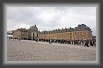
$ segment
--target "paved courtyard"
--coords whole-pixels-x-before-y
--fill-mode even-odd
[[[39,42],[24,40],[19,41],[15,40],[7,40],[7,61],[96,61],[96,47],[85,47],[81,45],[76,45],[66,44],[54,43],[50,44],[47,42]]]

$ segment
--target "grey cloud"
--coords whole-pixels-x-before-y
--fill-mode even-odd
[[[28,27],[36,24],[39,30],[51,30],[61,28],[63,28],[68,27],[66,28],[72,27],[74,28],[75,27],[79,24],[85,24],[91,27],[92,30],[94,35],[95,35],[96,31],[96,8],[94,7],[7,7],[7,28],[8,30],[13,29],[18,27],[20,27],[18,26],[22,24],[24,25],[23,27],[30,28]],[[23,26],[20,26],[21,27]]]

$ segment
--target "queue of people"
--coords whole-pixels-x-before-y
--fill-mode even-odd
[[[96,41],[94,40],[70,40],[58,39],[43,39],[35,38],[35,40],[33,41],[39,42],[37,41],[45,42],[49,42],[49,44],[56,43],[67,44],[80,45],[84,46],[84,47],[88,46],[86,47],[92,46],[96,46]],[[22,39],[18,38],[7,38],[10,40],[11,39],[15,40],[19,40],[20,41]]]
[[[85,47],[88,46],[86,47],[92,46],[96,46],[96,41],[94,40],[68,40],[60,39],[62,40],[58,39],[57,40],[51,39],[39,39],[39,41],[44,42],[49,42],[49,44],[54,43],[69,44],[77,45],[81,45]]]
[[[21,41],[21,39],[19,38],[8,38],[9,40],[13,39],[11,40],[16,40]]]

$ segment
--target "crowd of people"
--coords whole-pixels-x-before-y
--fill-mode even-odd
[[[35,38],[34,41],[39,42],[37,41],[45,42],[49,42],[49,44],[55,43],[68,44],[77,45],[81,45],[85,47],[88,46],[86,47],[92,46],[96,46],[96,40],[70,40],[58,39],[43,39]],[[23,39],[17,38],[10,38],[8,39],[19,40],[19,41]]]
[[[8,38],[9,40],[13,39],[11,40],[16,40],[20,41],[22,39],[18,38]]]
[[[69,44],[77,45],[81,45],[85,47],[88,46],[86,47],[92,46],[96,46],[96,41],[94,40],[68,40],[60,39],[62,40],[58,39],[57,40],[51,39],[39,39],[39,41],[45,42],[49,42],[49,44],[54,43]]]

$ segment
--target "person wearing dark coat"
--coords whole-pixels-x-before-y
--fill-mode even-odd
[[[36,42],[38,42],[38,38],[36,38]]]
[[[90,45],[93,46],[92,40],[91,42],[90,40]]]
[[[86,46],[89,47],[89,44],[88,46],[89,42],[87,41],[86,40],[84,47]]]

